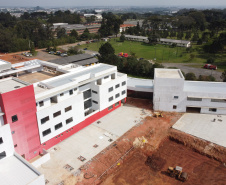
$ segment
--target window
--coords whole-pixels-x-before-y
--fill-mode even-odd
[[[174,96],[174,99],[178,99],[180,97],[178,96]]]
[[[13,115],[15,116],[12,116],[12,122],[14,122],[18,121],[18,119],[17,115]]]
[[[61,93],[60,96],[64,96],[64,93]]]
[[[115,95],[115,98],[117,98],[121,95],[119,93]]]
[[[93,100],[92,102],[96,104],[98,104],[98,102]]]
[[[121,87],[120,86],[120,84],[118,84],[114,87],[117,88]]]
[[[65,108],[65,112],[67,112],[71,110],[72,110],[72,106],[67,107]]]
[[[187,101],[202,101],[202,98],[197,98],[187,97]]]
[[[218,110],[215,108],[209,108],[209,111],[212,112],[216,112]]]
[[[62,126],[62,122],[56,125],[55,126],[55,130],[56,130],[60,129],[63,125]]]
[[[122,86],[126,85],[126,82],[124,82],[126,81],[122,82]]]
[[[77,91],[77,88],[74,88],[74,91]]]
[[[41,119],[41,124],[43,124],[48,121],[49,121],[49,116],[46,117]]]
[[[15,149],[17,146],[17,144],[15,144],[14,147]]]
[[[116,107],[120,104],[119,103],[120,102],[115,103],[115,107]]]
[[[43,137],[51,133],[51,129],[50,128],[42,132],[43,136]]]
[[[108,107],[108,111],[109,110],[113,109],[113,106],[109,106],[111,107]]]
[[[41,107],[44,106],[44,102],[42,101],[40,102],[39,103],[40,108]]]
[[[111,92],[113,91],[113,87],[111,87],[111,89],[110,87],[108,91]]]
[[[71,95],[73,95],[73,90],[70,90],[69,93]]]
[[[122,95],[123,95],[127,92],[125,91],[126,90],[122,91]]]
[[[3,140],[1,136],[0,138],[0,144],[4,143],[3,142]]]
[[[173,105],[173,109],[177,109],[177,106],[175,105]]]
[[[14,131],[10,132],[13,134],[16,132]]]
[[[109,98],[109,102],[113,100],[113,96]]]
[[[108,77],[110,76],[106,76],[106,77],[103,78],[105,79],[110,78]]]
[[[83,92],[83,96],[84,100],[90,98],[91,98],[91,89],[88,90]]]
[[[226,99],[211,99],[211,102],[215,102],[226,103]]]
[[[84,104],[84,108],[85,110],[91,107],[92,107],[92,102],[90,98],[89,100],[85,101]]]
[[[57,111],[59,112],[55,112],[53,115],[53,117],[57,117],[57,116],[61,115],[61,111]]]
[[[2,158],[6,157],[6,152],[4,151],[5,152],[1,152],[0,155],[0,159],[4,159]]]
[[[92,93],[98,94],[97,91],[92,90]]]
[[[70,118],[66,120],[66,124],[68,124],[72,122],[73,120],[72,116],[71,118]]]

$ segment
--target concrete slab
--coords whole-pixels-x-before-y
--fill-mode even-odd
[[[224,115],[220,115],[200,114],[191,114],[187,113],[182,116],[173,126],[173,128],[189,134],[200,138],[206,140],[224,147],[226,147],[226,136],[225,132],[226,128],[226,116]]]
[[[70,176],[75,172],[83,165],[90,160],[108,146],[114,141],[121,136],[130,129],[137,124],[145,117],[152,113],[143,109],[125,105],[119,108],[100,119],[100,123],[95,122],[58,144],[48,150],[52,158],[47,162],[41,165],[38,170],[45,175],[45,179],[49,181],[48,185],[52,185],[57,184],[61,182]],[[69,171],[63,168],[67,164],[74,168],[73,170]],[[83,162],[78,159],[79,155],[87,159]],[[97,148],[93,147],[95,144],[99,146]],[[110,142],[109,139],[114,140]]]

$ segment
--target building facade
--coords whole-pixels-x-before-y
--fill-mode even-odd
[[[31,84],[14,77],[5,78],[0,81],[0,122],[2,126],[8,124],[10,128],[15,151],[26,159],[29,160],[42,153],[44,149],[48,149],[58,143],[114,110],[121,106],[121,103],[126,103],[127,87],[127,74],[118,73],[116,67],[105,64],[97,64],[92,66],[64,69],[65,74]],[[47,65],[47,61],[32,69],[33,73],[35,69],[40,70],[45,68],[41,65]]]
[[[183,76],[183,75],[179,69],[155,69],[154,83],[153,102],[155,110],[175,112],[193,112],[213,114],[226,114],[226,83],[222,82],[213,82],[191,81],[186,81]]]

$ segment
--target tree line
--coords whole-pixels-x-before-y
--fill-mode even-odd
[[[157,68],[163,68],[163,66],[162,65],[157,63],[153,64],[151,63],[147,60],[138,60],[134,52],[133,55],[128,57],[129,58],[121,57],[115,55],[115,51],[111,44],[108,42],[107,42],[101,46],[99,50],[100,56],[98,56],[99,61],[102,63],[106,63],[108,64],[117,66],[118,71],[125,73],[129,75],[147,78],[153,79],[154,77],[154,69]]]

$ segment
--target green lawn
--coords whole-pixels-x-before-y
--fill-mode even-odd
[[[172,48],[168,46],[158,44],[156,45],[151,45],[140,42],[127,41],[123,42],[119,42],[118,39],[111,39],[110,43],[114,47],[116,55],[117,54],[121,52],[131,54],[131,52],[134,52],[138,58],[144,58],[149,60],[153,60],[153,62],[155,58],[157,62],[162,63],[199,63],[203,64],[206,62],[207,58],[211,57],[215,58],[215,60],[216,64],[220,64],[219,68],[224,68],[226,60],[226,54],[217,54],[215,55],[202,53],[200,46],[194,45],[193,46],[193,50],[195,50],[191,53],[186,53],[186,48],[178,47]],[[103,41],[87,44],[79,47],[82,48],[88,48],[89,50],[98,51],[100,46],[106,42]],[[191,54],[195,56],[192,60],[191,58]]]

